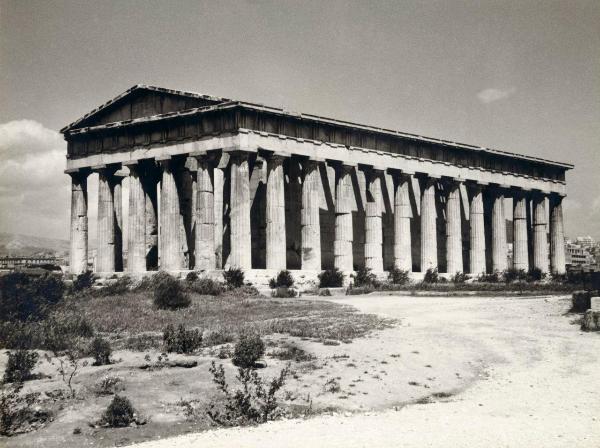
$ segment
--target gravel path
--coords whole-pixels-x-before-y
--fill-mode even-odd
[[[570,303],[566,298],[467,298],[376,296],[371,295],[334,300],[354,305],[362,311],[402,318],[403,325],[414,327],[417,342],[425,344],[440,344],[459,357],[465,353],[461,346],[477,347],[485,375],[464,391],[448,399],[439,399],[427,404],[413,404],[394,410],[371,413],[321,416],[305,420],[291,420],[272,422],[258,427],[217,430],[138,444],[136,448],[246,447],[274,448],[287,447],[454,447],[600,447],[600,334],[583,333],[572,322],[576,316],[564,315]]]

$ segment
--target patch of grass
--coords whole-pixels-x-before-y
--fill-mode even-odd
[[[271,353],[270,356],[280,360],[288,361],[303,362],[314,360],[315,356],[307,352],[303,349],[294,344],[290,343],[284,343],[281,348]]]

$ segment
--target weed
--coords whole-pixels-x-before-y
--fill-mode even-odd
[[[163,340],[166,352],[170,352],[183,353],[188,354],[193,352],[201,346],[202,342],[202,333],[197,329],[193,329],[187,330],[183,324],[181,324],[175,329],[172,325],[168,325],[163,332]]]
[[[244,283],[244,278],[245,276],[243,270],[239,268],[232,268],[224,271],[223,274],[225,281],[227,287],[231,289],[243,287]]]
[[[291,288],[294,284],[294,280],[291,274],[288,270],[281,270],[275,278],[270,279],[269,283],[270,289],[283,288]]]

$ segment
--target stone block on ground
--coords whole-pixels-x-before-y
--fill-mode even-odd
[[[593,312],[594,311],[600,312],[600,296],[590,297],[590,308]]]
[[[600,311],[595,311],[591,310],[586,311],[583,318],[582,323],[582,330],[589,331],[600,331]]]

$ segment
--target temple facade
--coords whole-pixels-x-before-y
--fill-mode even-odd
[[[464,272],[476,275],[511,268],[564,273],[565,263],[562,201],[566,193],[565,174],[573,165],[279,109],[257,104],[142,85],[137,85],[61,130],[68,143],[67,170],[72,182],[70,270],[77,275],[88,267],[88,176],[98,175],[97,273],[200,270],[213,271],[227,268],[317,271],[334,268],[348,272],[364,266],[379,274],[394,267],[418,273],[434,267],[442,273]],[[128,184],[128,209],[122,209],[124,179]],[[510,267],[507,256],[508,244],[512,244],[513,254]],[[124,214],[129,228],[124,233]]]

